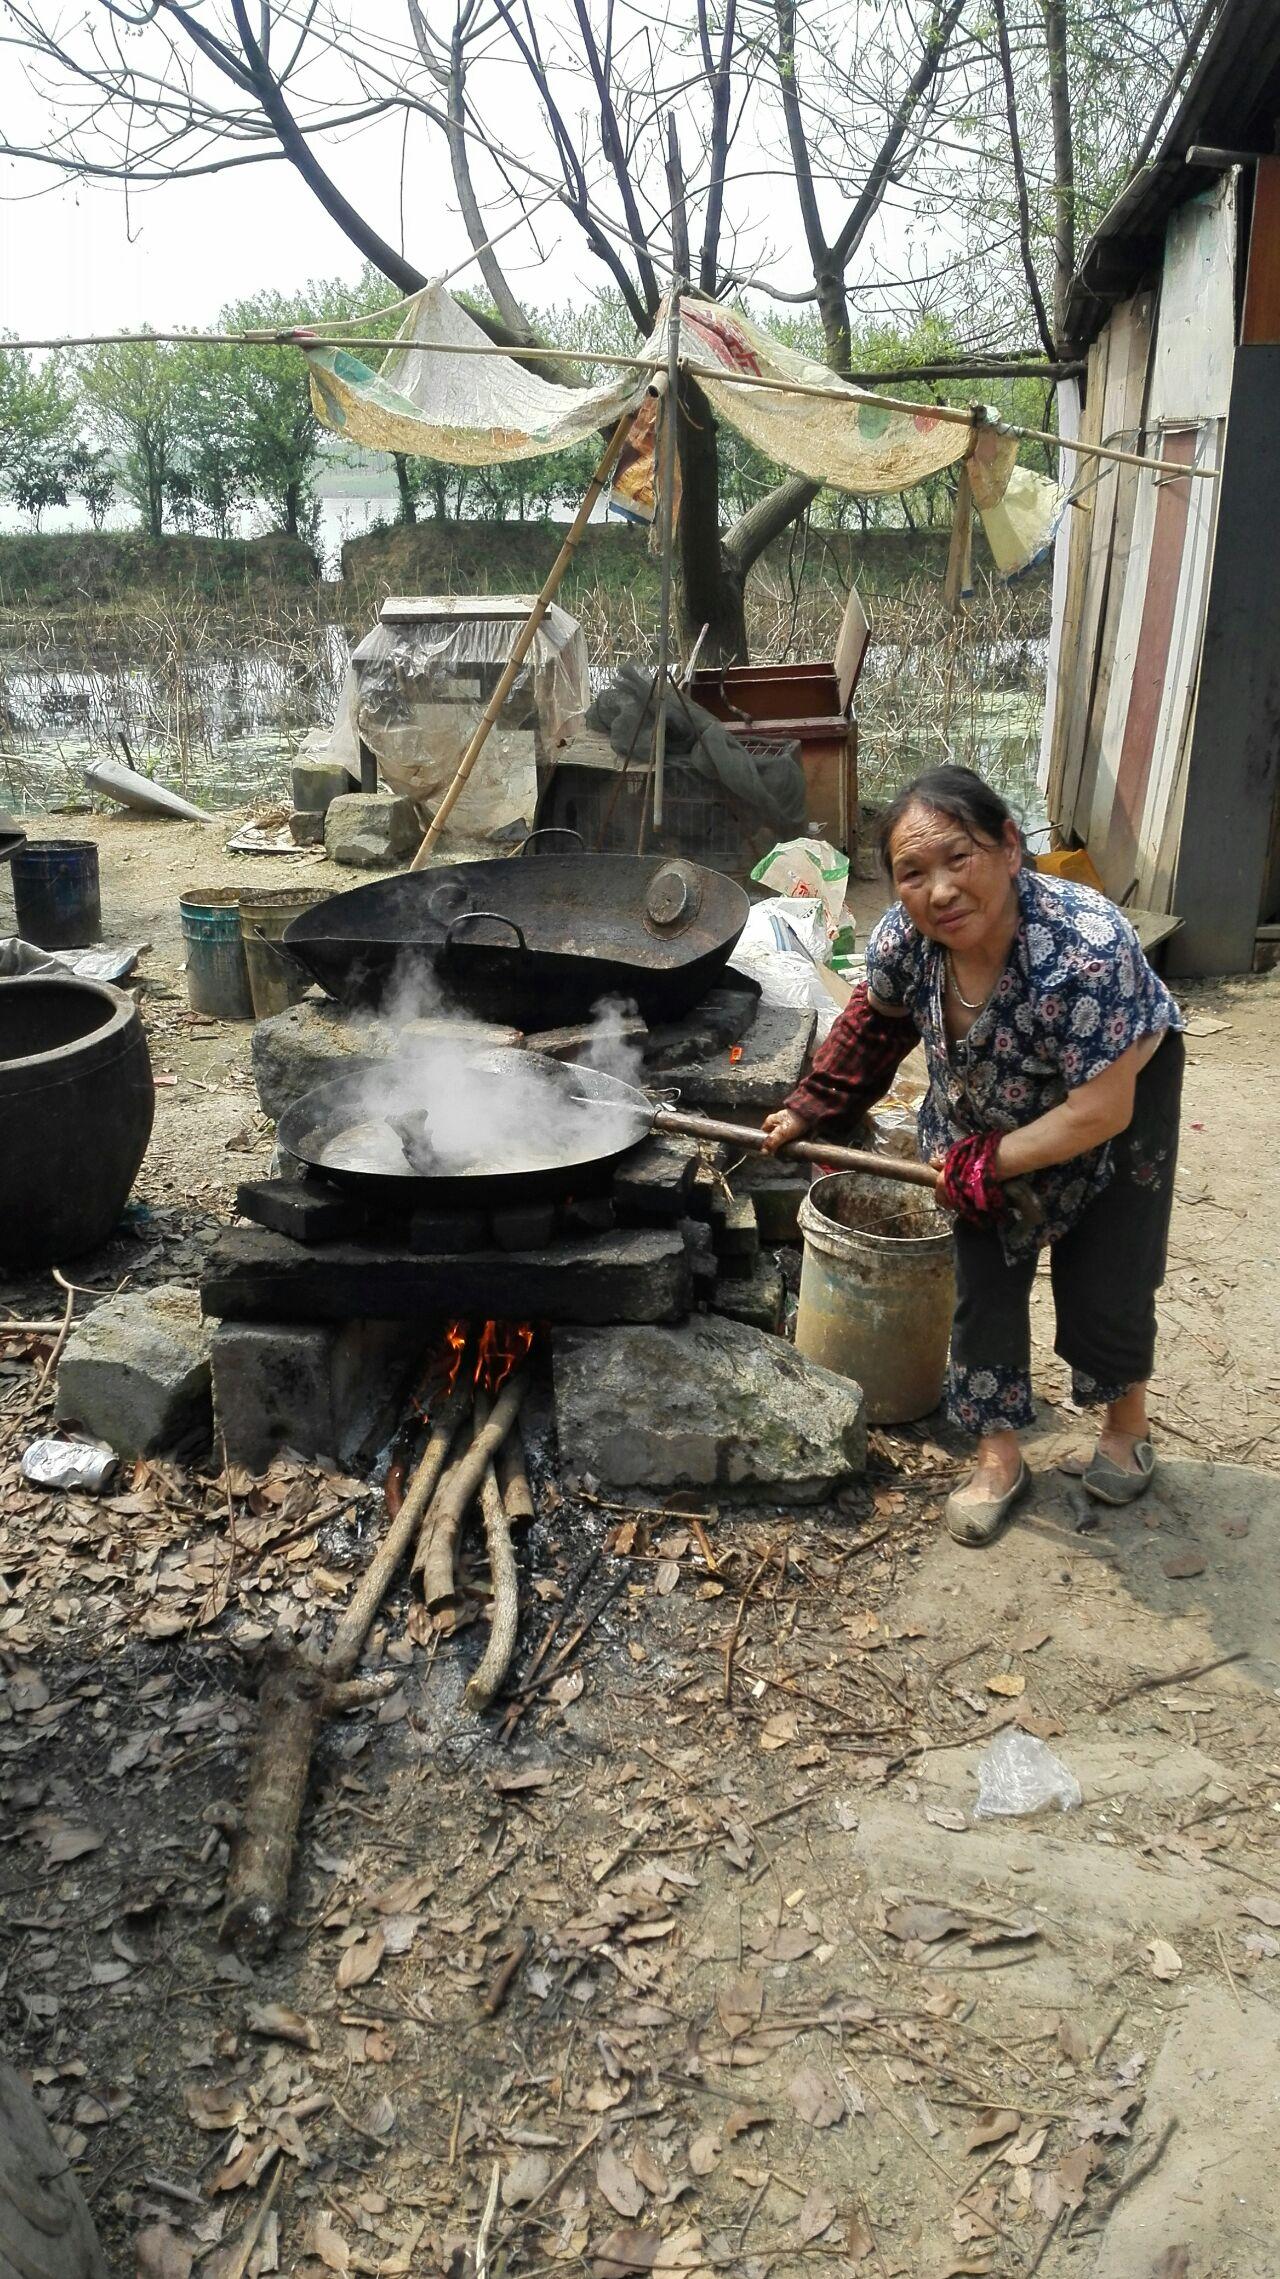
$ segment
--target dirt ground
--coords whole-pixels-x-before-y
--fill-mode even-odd
[[[972,2272],[1120,2279],[1271,2279],[1278,2230],[1280,1709],[1275,1543],[1280,1517],[1280,1257],[1270,1236],[1280,975],[1185,990],[1191,1060],[1155,1407],[1164,1466],[1150,1498],[1127,1513],[1098,1513],[1052,1465],[1080,1436],[1041,1309],[1035,1496],[990,1552],[963,1552],[937,1526],[962,1452],[944,1429],[874,1434],[867,1479],[826,1509],[691,1507],[629,1514],[559,1490],[544,1390],[528,1419],[539,1514],[522,1549],[522,1644],[510,1701],[481,1721],[461,1699],[483,1641],[484,1561],[470,1551],[463,1621],[445,1632],[401,1589],[390,1598],[364,1661],[392,1690],[326,1728],[285,1937],[265,1964],[218,1944],[220,1902],[267,1637],[325,1638],[382,1517],[368,1486],[281,1463],[263,1483],[151,1462],[127,1468],[108,1497],[50,1496],[20,1481],[17,1457],[48,1414],[47,1336],[0,1345],[0,2008],[8,2052],[27,2069],[92,2200],[114,2272],[156,2279],[246,2279],[246,2273],[663,2274],[939,2279]],[[195,1273],[206,1234],[271,1147],[248,1078],[248,1030],[191,1024],[182,993],[177,895],[186,884],[293,878],[304,866],[228,856],[201,827],[98,820],[108,939],[149,939],[142,1003],[163,1085],[132,1225],[79,1274],[94,1289]],[[1071,1810],[977,1818],[980,1760],[998,1752],[1047,1746],[1080,1786]],[[0,1291],[14,1312],[56,1316],[63,1297],[48,1280]]]

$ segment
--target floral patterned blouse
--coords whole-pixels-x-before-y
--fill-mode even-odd
[[[945,950],[918,932],[900,902],[891,907],[873,930],[866,949],[866,977],[871,994],[884,1005],[907,1009],[923,1039],[930,1082],[919,1116],[919,1143],[925,1157],[972,1133],[1022,1128],[1061,1103],[1066,1094],[1099,1075],[1137,1041],[1185,1025],[1172,996],[1147,962],[1134,927],[1114,904],[1088,887],[1023,868],[1015,881],[1021,915],[1005,969],[991,996],[963,1040],[951,1040],[944,1025]],[[1112,1177],[1110,1143],[1032,1175],[1030,1180],[1045,1216],[1038,1226],[1005,1221],[1000,1234],[1007,1256],[1022,1255],[1064,1234]]]

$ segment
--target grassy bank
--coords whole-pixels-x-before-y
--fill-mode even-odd
[[[168,534],[155,541],[140,531],[0,534],[0,610],[22,613],[82,612],[87,606],[112,612],[153,601],[189,596],[215,608],[236,608],[254,600],[265,589],[299,597],[315,589],[319,579],[314,553],[301,541],[276,532],[251,541]]]

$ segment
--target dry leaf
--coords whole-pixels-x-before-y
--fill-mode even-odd
[[[837,2212],[835,2199],[827,2188],[819,2184],[811,2188],[801,2206],[796,2219],[796,2227],[800,2241],[806,2244],[820,2237],[831,2228]]]
[[[277,2003],[251,2004],[246,2009],[246,2026],[250,2033],[291,2043],[312,2051],[320,2049],[319,2035],[313,2024],[296,2011]]]
[[[622,2161],[607,2144],[598,2155],[596,2167],[596,2180],[601,2193],[617,2213],[625,2217],[634,2217],[640,2213],[645,2203],[645,2191],[629,2165]]]
[[[1273,1928],[1280,1927],[1280,1899],[1263,1894],[1255,1897],[1250,1897],[1240,1902],[1238,1911],[1245,1916],[1251,1917]]]
[[[763,2006],[763,1982],[758,1973],[746,1972],[735,1975],[722,1989],[717,1998],[716,2008],[721,2023],[730,2040],[735,2040],[748,2033],[761,2017]]]
[[[631,2274],[653,2271],[661,2241],[656,2233],[623,2226],[591,2248],[591,2267],[595,2279],[630,2279]]]
[[[178,2234],[166,2223],[158,2222],[139,2232],[134,2243],[136,2279],[189,2279],[195,2259],[195,2245]]]
[[[680,1577],[679,1563],[673,1558],[662,1558],[657,1564],[654,1575],[654,1585],[655,1593],[661,1596],[670,1595],[677,1587]]]
[[[925,1819],[930,1824],[952,1832],[966,1832],[969,1824],[963,1811],[955,1808],[935,1806],[926,1806],[925,1811]]]
[[[1089,2040],[1081,2023],[1076,2017],[1064,2014],[1059,2018],[1056,2037],[1060,2051],[1073,2065],[1085,2064],[1089,2055]]]
[[[1145,1950],[1151,1958],[1151,1972],[1158,1980],[1169,1982],[1177,1978],[1183,1969],[1182,1959],[1167,1941],[1157,1938],[1147,1942]]]
[[[798,1733],[798,1718],[796,1712],[788,1710],[775,1713],[767,1719],[761,1729],[759,1737],[759,1747],[766,1752],[775,1751],[796,1740]]]
[[[710,2174],[716,2166],[721,2148],[721,2139],[718,2132],[706,2131],[694,2137],[690,2142],[688,2150],[689,2167],[694,2175],[701,2177]]]
[[[900,1941],[931,1944],[955,1932],[970,1929],[969,1919],[942,1905],[913,1901],[891,1907],[886,1913],[885,1928],[890,1936]]]
[[[969,2153],[995,2143],[1017,2132],[1020,2126],[1020,2117],[1016,2112],[987,2108],[965,2135],[964,2152]]]
[[[814,2067],[804,2067],[788,2083],[788,2095],[800,2118],[816,2128],[831,2127],[844,2116],[843,2101],[831,2082]]]
[[[731,2142],[750,2128],[767,2125],[772,2117],[762,2108],[734,2107],[723,2126],[726,2139]]]
[[[336,2230],[327,2214],[318,2211],[312,2218],[307,2233],[307,2251],[316,2256],[327,2270],[340,2274],[346,2274],[351,2268],[351,2253],[347,2244]]]
[[[1180,2243],[1168,2247],[1161,2253],[1152,2269],[1151,2279],[1187,2279],[1190,2263],[1190,2247]]]
[[[860,2209],[851,2214],[846,2224],[846,2251],[851,2262],[856,2264],[863,2261],[875,2252],[875,2240],[868,2220],[864,2212]]]
[[[557,1775],[552,1768],[529,1768],[514,1773],[497,1775],[491,1781],[492,1788],[499,1794],[512,1794],[541,1789],[551,1785]]]
[[[1026,1688],[1026,1677],[1019,1673],[997,1673],[984,1679],[985,1690],[989,1693],[1003,1698],[1016,1699],[1024,1693]]]
[[[510,2207],[522,2206],[533,2200],[546,2188],[552,2172],[550,2160],[545,2153],[535,2152],[524,2155],[513,2162],[502,2181],[501,2194],[503,2205]]]
[[[384,1957],[386,1943],[382,1930],[376,1927],[368,1937],[353,1944],[342,1953],[336,1976],[336,1985],[340,1991],[365,1984],[375,1976]]]
[[[74,1826],[64,1821],[53,1821],[43,1826],[41,1832],[47,1855],[52,1863],[60,1864],[67,1863],[101,1847],[105,1840],[104,1835],[87,1826]]]

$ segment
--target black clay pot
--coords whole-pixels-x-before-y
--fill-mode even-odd
[[[59,1264],[103,1242],[116,1225],[146,1151],[154,1115],[154,1085],[146,1040],[136,1007],[129,995],[104,984],[42,974],[0,981],[0,1266]]]

